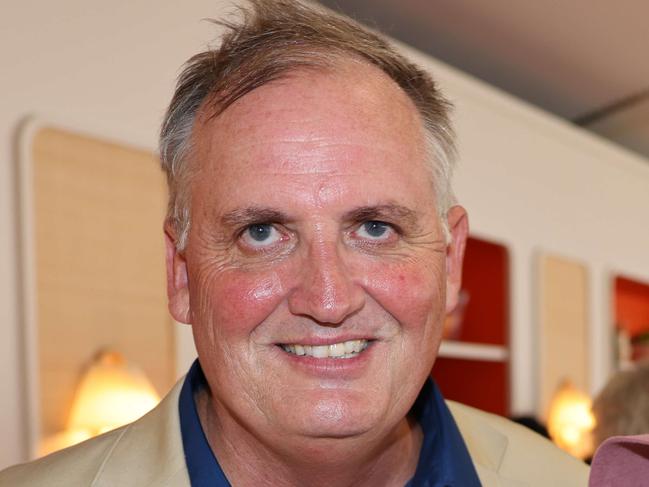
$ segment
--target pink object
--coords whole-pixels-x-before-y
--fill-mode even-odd
[[[589,482],[589,487],[615,487],[619,486],[630,487],[649,486],[649,434],[633,436],[618,436],[612,437],[603,442],[597,450],[592,461]]]

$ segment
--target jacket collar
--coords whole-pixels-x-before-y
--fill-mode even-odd
[[[508,451],[509,441],[506,436],[484,421],[478,420],[475,414],[471,414],[468,407],[452,401],[446,401],[462,435],[480,479],[483,485],[496,485],[504,487],[521,487],[527,484],[503,476],[500,472],[501,467]]]
[[[123,428],[120,432],[120,438],[111,445],[110,451],[104,453],[105,457],[92,485],[94,487],[113,487],[118,485],[191,487],[183,453],[178,410],[179,396],[182,384],[182,380],[175,385],[158,406],[137,421]]]

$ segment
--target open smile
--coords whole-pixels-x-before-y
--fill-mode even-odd
[[[350,340],[342,342],[324,345],[284,344],[280,345],[283,350],[289,353],[300,356],[305,356],[317,358],[330,358],[347,359],[356,357],[368,347],[371,341],[363,338],[358,340]]]

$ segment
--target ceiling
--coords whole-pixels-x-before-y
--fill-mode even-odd
[[[532,1],[500,0],[319,0],[322,4],[345,13],[385,33],[533,104],[612,140],[649,158],[649,2],[645,0],[560,0]]]

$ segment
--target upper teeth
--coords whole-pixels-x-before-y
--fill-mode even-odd
[[[350,358],[356,355],[368,347],[368,340],[351,340],[343,342],[327,345],[319,345],[315,346],[295,344],[286,344],[281,346],[287,352],[299,355],[305,355],[320,358],[326,358],[330,357],[341,358]]]

